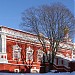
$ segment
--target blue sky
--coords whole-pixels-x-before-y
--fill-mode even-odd
[[[18,29],[20,28],[19,25],[21,22],[21,18],[22,14],[21,14],[24,10],[29,8],[32,7],[37,7],[44,4],[51,4],[55,2],[60,2],[66,6],[66,7],[70,9],[70,10],[74,15],[74,7],[75,1],[73,0],[0,0],[0,25],[2,25],[13,28]]]
[[[0,25],[6,26],[12,28],[16,29],[20,29],[20,27],[19,26],[22,21],[21,19],[22,13],[23,11],[29,8],[33,7],[37,7],[44,4],[48,4],[49,5],[53,3],[60,2],[63,4],[75,15],[75,9],[74,11],[75,7],[74,9],[75,5],[75,0],[0,0]],[[75,43],[75,39],[73,39],[74,41]]]

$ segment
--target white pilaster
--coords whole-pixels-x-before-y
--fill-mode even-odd
[[[2,53],[6,53],[6,35],[5,34],[1,34],[2,44]]]

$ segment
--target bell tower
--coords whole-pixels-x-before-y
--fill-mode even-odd
[[[64,32],[64,36],[67,40],[69,37],[69,28],[66,26],[65,25]]]
[[[69,27],[67,26],[65,26],[64,31],[64,42],[71,42],[71,38],[69,38]]]

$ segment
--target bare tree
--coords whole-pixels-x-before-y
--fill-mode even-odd
[[[43,49],[43,50],[46,54],[46,56],[48,56],[47,53],[46,48],[46,44],[47,44],[45,36],[46,38],[47,36],[47,40],[50,42],[48,43],[50,46],[50,52],[51,50],[50,54],[52,58],[51,57],[52,61],[52,65],[54,63],[54,59],[57,51],[58,49],[59,42],[63,40],[64,34],[64,29],[66,29],[65,27],[69,28],[69,31],[73,31],[71,30],[73,29],[75,24],[74,21],[74,17],[73,15],[68,8],[67,9],[64,5],[57,3],[50,5],[44,5],[37,8],[31,8],[24,11],[22,17],[22,21],[23,21],[21,25],[23,28],[24,29],[28,31],[36,34],[38,38],[38,39],[42,45]],[[43,34],[40,34],[41,33]]]
[[[64,6],[62,4],[56,3],[58,4],[54,4],[50,6],[46,5],[41,7],[41,8],[38,9],[39,12],[38,13],[40,25],[41,32],[46,36],[48,37],[50,44],[50,46],[52,50],[51,54],[52,52],[52,64],[54,62],[54,58],[58,49],[59,42],[63,40],[64,35],[64,31],[66,28],[70,29],[71,32],[74,27],[74,17],[70,11]]]

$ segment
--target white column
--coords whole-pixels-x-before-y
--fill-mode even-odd
[[[6,53],[6,35],[4,34],[1,35],[2,43],[2,53]]]
[[[2,42],[1,33],[0,36],[0,52],[2,52]]]

